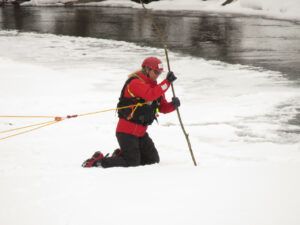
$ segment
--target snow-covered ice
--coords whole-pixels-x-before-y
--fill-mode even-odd
[[[293,81],[287,80],[279,72],[250,67],[200,59],[170,52],[172,70],[179,76],[175,84],[175,89],[182,102],[180,109],[186,129],[190,136],[198,167],[194,167],[175,113],[159,116],[159,123],[150,127],[149,132],[155,142],[161,157],[161,164],[136,168],[84,169],[80,167],[81,163],[95,151],[111,152],[118,146],[114,135],[117,118],[114,111],[67,120],[36,131],[0,141],[0,224],[17,225],[64,225],[103,224],[107,225],[132,224],[243,225],[300,225],[300,184],[299,180],[300,160],[300,129],[293,121],[299,120],[300,89]],[[1,30],[0,35],[0,115],[39,115],[64,116],[114,108],[127,74],[138,69],[142,60],[147,56],[154,55],[164,59],[164,52],[160,49],[138,46],[131,43],[91,38],[83,38]],[[148,4],[147,8],[155,10],[196,10],[264,16],[277,19],[300,20],[300,6],[298,0],[237,0],[224,8],[219,5],[225,0],[200,1],[196,0],[162,0]],[[50,119],[24,119],[0,118],[0,131],[30,124],[42,122]],[[125,0],[109,0],[102,2],[84,4],[92,6],[119,6],[141,8],[139,4]],[[68,0],[33,0],[27,4],[37,5],[63,3]],[[0,139],[8,134],[0,132]],[[171,97],[170,91],[166,97]]]
[[[300,221],[299,215],[300,201],[299,189],[300,149],[299,127],[289,122],[299,115],[300,92],[298,87],[277,72],[190,57],[170,52],[171,67],[179,78],[175,84],[176,93],[182,101],[181,113],[192,143],[193,149],[199,166],[194,168],[175,113],[160,116],[159,121],[148,130],[160,152],[161,164],[137,168],[83,169],[80,164],[95,151],[111,152],[118,146],[114,135],[117,118],[115,112],[110,112],[67,120],[34,132],[0,141],[0,224],[24,225],[41,224],[46,225],[81,224],[169,224],[276,225],[298,225]],[[155,55],[164,59],[164,52],[160,49],[138,46],[131,43],[91,38],[84,38],[31,33],[19,33],[15,31],[0,31],[0,115],[45,115],[64,116],[114,108],[121,88],[128,74],[139,68],[141,62],[146,56]],[[0,129],[4,130],[45,120],[0,118]],[[170,91],[166,97],[171,97]]]
[[[298,225],[300,221],[300,198],[299,191],[300,147],[299,126],[292,122],[299,117],[300,89],[291,81],[287,80],[278,72],[184,56],[170,52],[172,70],[180,77],[175,84],[176,93],[183,103],[180,109],[199,166],[194,168],[175,113],[160,116],[159,121],[148,130],[160,152],[161,164],[137,168],[83,169],[79,165],[96,150],[111,152],[118,146],[114,134],[117,118],[113,111],[64,121],[31,133],[0,141],[0,224],[21,225],[41,224],[45,225],[120,224],[129,224],[248,225]],[[128,74],[138,69],[145,56],[154,55],[164,59],[164,52],[160,49],[141,47],[131,43],[91,38],[83,38],[31,33],[19,33],[15,31],[0,31],[0,115],[40,115],[63,116],[114,108],[121,88]],[[163,0],[146,5],[152,10],[202,10],[227,13],[237,13],[300,21],[299,1],[263,0],[238,0],[225,7],[219,6],[224,0],[198,1]],[[46,119],[24,119],[0,118],[0,131],[43,121]],[[127,0],[110,0],[98,3],[89,3],[84,5],[142,7]],[[29,4],[39,5],[67,2],[51,0],[32,0]],[[1,132],[1,138],[7,135]]]

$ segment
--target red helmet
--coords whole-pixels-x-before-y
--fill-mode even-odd
[[[145,59],[142,64],[142,67],[147,67],[151,69],[156,71],[161,72],[163,71],[163,65],[160,59],[159,59],[155,57],[149,57]]]

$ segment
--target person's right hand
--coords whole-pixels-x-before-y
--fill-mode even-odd
[[[172,101],[172,103],[175,108],[175,109],[179,107],[181,105],[180,101],[178,97],[173,97],[171,103]]]

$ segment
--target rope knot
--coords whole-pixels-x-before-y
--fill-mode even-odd
[[[61,117],[55,117],[55,121],[57,121],[58,122],[63,120],[63,118]]]

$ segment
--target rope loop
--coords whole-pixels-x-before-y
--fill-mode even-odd
[[[137,108],[142,106],[147,103],[137,103],[137,104],[132,106],[132,111],[128,117],[127,118],[128,120],[132,119],[135,112]]]

